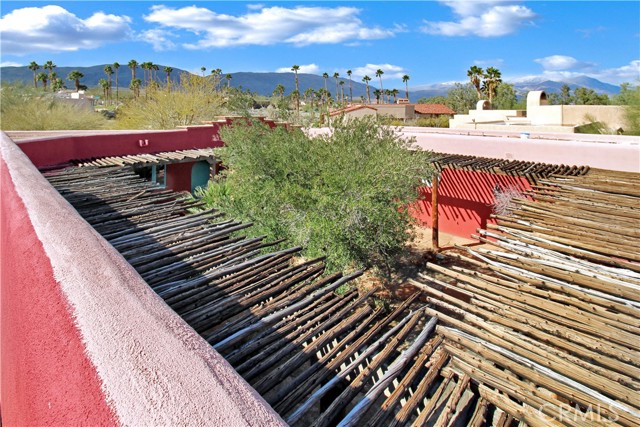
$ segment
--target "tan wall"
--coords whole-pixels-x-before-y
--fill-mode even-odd
[[[527,117],[532,125],[546,125],[559,126],[563,125],[563,106],[555,105],[550,105],[534,106],[528,105]]]
[[[373,106],[375,107],[379,115],[386,115],[401,119],[411,119],[415,118],[415,113],[413,105],[405,105],[383,104]]]
[[[598,105],[594,106],[586,105],[571,105],[562,107],[563,125],[570,125],[572,126],[586,124],[590,122],[585,116],[592,116],[596,121],[604,123],[609,128],[615,130],[620,128],[625,129],[624,110],[623,106],[604,106]]]

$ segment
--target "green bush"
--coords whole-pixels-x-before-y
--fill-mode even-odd
[[[201,194],[210,204],[220,207],[233,217],[254,223],[253,232],[271,239],[286,238],[288,244],[304,246],[304,255],[308,257],[326,256],[329,271],[376,266],[388,269],[395,255],[401,251],[409,237],[411,219],[406,207],[416,199],[421,180],[431,174],[426,153],[407,150],[409,141],[400,138],[390,128],[379,125],[372,117],[339,122],[335,125],[332,135],[309,139],[302,131],[279,127],[272,130],[260,123],[238,123],[221,131],[226,146],[217,153],[228,169]]]
[[[102,129],[109,127],[109,122],[103,115],[85,107],[78,107],[69,102],[57,99],[50,93],[45,93],[20,84],[3,84],[0,90],[0,126],[2,130],[69,130]]]
[[[440,115],[436,117],[421,117],[416,120],[416,126],[427,127],[449,128],[449,116],[445,115]]]

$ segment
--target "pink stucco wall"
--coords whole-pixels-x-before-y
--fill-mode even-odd
[[[154,425],[275,426],[286,425],[257,393],[200,337],[151,290],[130,265],[80,217],[43,177],[19,148],[3,132],[1,141],[0,175],[2,186],[1,212],[0,355],[0,399],[3,426],[109,425]]]

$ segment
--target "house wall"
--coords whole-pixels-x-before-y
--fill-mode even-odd
[[[282,426],[286,425],[236,371],[157,296],[120,254],[89,226],[43,177],[25,155],[5,134],[0,133],[0,175],[2,190],[0,209],[1,275],[0,292],[0,403],[2,410],[2,424],[7,426],[116,425],[183,425]],[[73,146],[82,146],[81,141],[74,141]]]
[[[596,121],[601,122],[611,129],[616,130],[620,128],[624,129],[626,126],[624,116],[624,108],[620,106],[590,105],[566,105],[562,107],[563,125],[568,125],[572,126],[590,123],[586,118],[588,116],[593,117]]]
[[[512,188],[522,192],[531,189],[530,183],[525,177],[502,175],[476,171],[448,169],[444,169],[441,174],[438,189],[438,222],[439,230],[456,236],[468,238],[479,228],[486,228],[487,223],[493,223],[489,216],[493,213],[494,195],[494,190],[497,186],[502,189]],[[423,226],[432,227],[432,196],[431,185],[423,187],[420,191],[420,198],[414,205],[412,211],[413,215]]]
[[[383,104],[374,104],[373,107],[377,109],[378,115],[386,115],[401,119],[411,119],[415,118],[414,106],[412,105]]]

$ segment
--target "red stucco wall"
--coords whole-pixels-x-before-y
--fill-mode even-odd
[[[158,297],[118,252],[99,236],[51,186],[13,142],[0,132],[0,175],[2,190],[0,209],[0,314],[0,402],[3,426],[142,425],[285,426],[284,422],[220,355]]]
[[[187,162],[183,163],[166,164],[165,168],[166,180],[166,187],[175,191],[183,191],[190,192],[191,190],[192,169],[195,162]]]
[[[1,348],[1,384],[2,424],[6,426],[117,425],[115,415],[108,405],[100,387],[100,381],[93,365],[87,356],[81,338],[72,318],[70,308],[54,278],[51,264],[36,234],[25,207],[15,190],[5,162],[2,160],[1,174],[2,190],[1,208],[3,213],[1,223],[2,271],[0,340]]]
[[[441,175],[438,190],[438,214],[439,230],[443,232],[466,238],[475,233],[477,228],[485,228],[491,214],[494,201],[494,189],[498,184],[502,189],[513,187],[521,191],[530,190],[531,186],[526,178],[515,176],[499,175],[483,172],[464,170],[444,169]],[[421,191],[421,198],[415,205],[414,216],[421,223],[429,227],[431,226],[431,205],[432,195],[430,187],[424,187]]]

